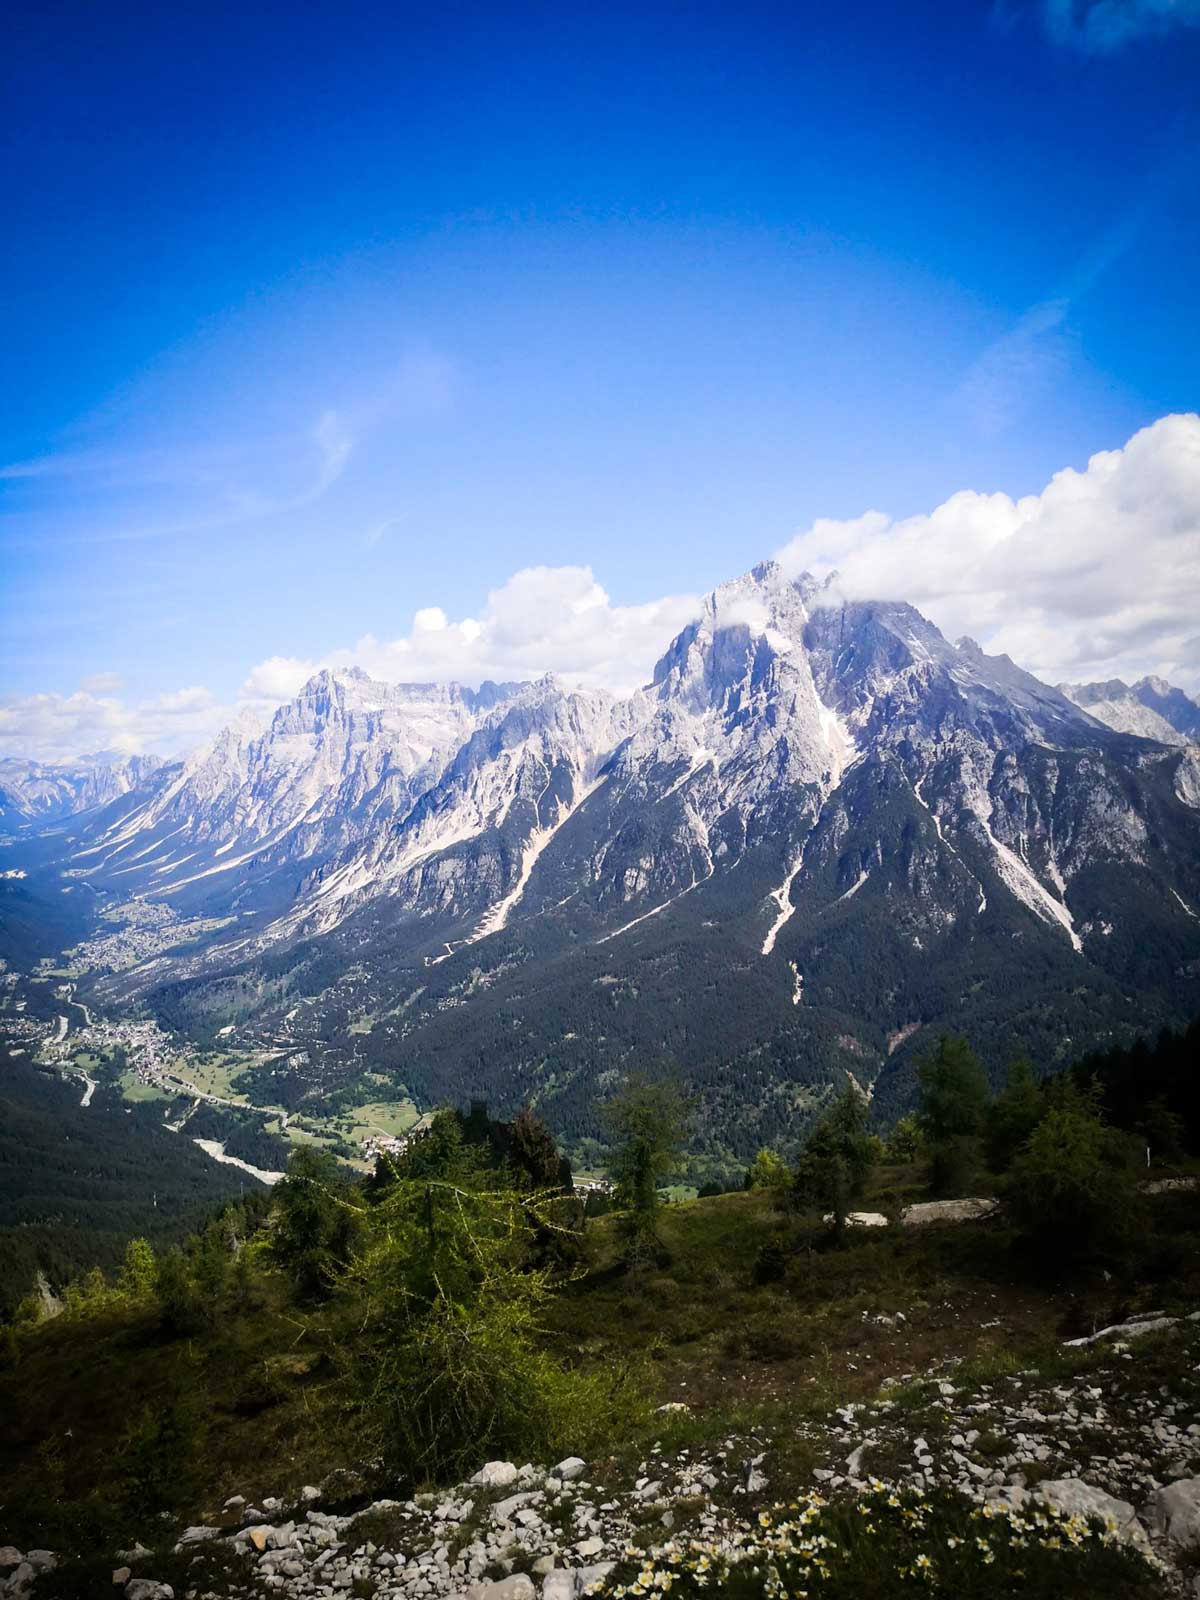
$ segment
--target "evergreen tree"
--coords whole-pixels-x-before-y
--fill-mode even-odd
[[[122,1296],[132,1299],[144,1299],[153,1294],[156,1268],[155,1256],[150,1244],[144,1238],[133,1238],[127,1246],[118,1281],[118,1291]]]
[[[1113,1263],[1132,1239],[1140,1205],[1129,1140],[1103,1124],[1095,1095],[1072,1092],[1047,1111],[1012,1166],[1006,1188],[1007,1202],[1029,1249],[1046,1264],[1064,1272]]]
[[[994,1172],[1005,1172],[1037,1126],[1046,1108],[1035,1078],[1032,1065],[1026,1057],[1018,1057],[1008,1067],[1006,1086],[986,1110],[986,1141],[988,1162]]]
[[[811,1133],[797,1167],[794,1191],[799,1204],[830,1210],[835,1234],[840,1236],[852,1201],[862,1194],[875,1157],[875,1142],[866,1130],[866,1110],[861,1094],[849,1084]]]
[[[485,1457],[548,1458],[606,1428],[617,1410],[624,1416],[641,1404],[627,1377],[610,1371],[586,1377],[562,1366],[541,1340],[540,1315],[552,1290],[551,1273],[536,1264],[536,1228],[559,1226],[532,1191],[507,1184],[483,1165],[454,1177],[398,1175],[386,1195],[367,1215],[361,1245],[338,1282],[357,1301],[359,1340],[342,1373],[348,1393],[385,1460],[413,1479],[453,1480]]]
[[[967,1186],[978,1164],[979,1147],[988,1101],[988,1087],[983,1071],[964,1038],[943,1034],[934,1052],[917,1063],[920,1092],[919,1124],[929,1149],[931,1190],[937,1197],[960,1192]]]
[[[202,1331],[208,1322],[209,1311],[202,1301],[182,1250],[177,1247],[172,1247],[160,1255],[157,1262],[154,1289],[164,1327],[173,1334],[186,1337]]]
[[[273,1252],[303,1295],[316,1296],[327,1294],[337,1273],[349,1260],[358,1227],[358,1208],[347,1204],[349,1185],[332,1156],[306,1144],[293,1153],[285,1175],[275,1187],[273,1195],[275,1223]]]
[[[622,1091],[605,1104],[605,1114],[616,1140],[610,1164],[616,1187],[616,1202],[622,1210],[622,1227],[628,1259],[634,1261],[647,1259],[658,1251],[657,1223],[659,1203],[658,1181],[676,1168],[684,1146],[687,1126],[687,1107],[674,1083],[630,1079]]]
[[[535,1190],[549,1190],[562,1186],[564,1163],[550,1130],[529,1106],[523,1106],[511,1124],[509,1162],[517,1177],[524,1180]]]
[[[792,1180],[792,1175],[782,1156],[771,1147],[763,1147],[758,1152],[748,1171],[746,1186],[751,1189],[779,1189],[787,1187]]]
[[[911,1114],[899,1119],[892,1129],[885,1146],[885,1153],[888,1160],[899,1163],[910,1164],[916,1161],[921,1153],[922,1143],[921,1131],[917,1118]]]
[[[1148,1165],[1173,1166],[1184,1160],[1186,1153],[1186,1128],[1182,1117],[1171,1110],[1165,1097],[1160,1095],[1147,1104],[1134,1129],[1146,1152]]]

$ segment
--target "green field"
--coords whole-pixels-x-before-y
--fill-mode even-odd
[[[411,1100],[374,1102],[355,1108],[353,1112],[334,1120],[340,1130],[345,1129],[349,1138],[358,1139],[370,1134],[382,1134],[393,1137],[403,1134],[418,1120],[420,1114]]]
[[[170,1097],[162,1090],[139,1079],[131,1069],[126,1069],[118,1080],[123,1098],[134,1103],[156,1100],[166,1101]]]

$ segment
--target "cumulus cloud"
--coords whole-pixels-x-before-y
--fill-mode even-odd
[[[1056,474],[1041,493],[1014,500],[1007,495],[961,491],[930,512],[898,521],[876,511],[851,521],[819,520],[779,552],[786,570],[837,571],[849,597],[907,599],[950,635],[971,634],[992,651],[1003,652],[1048,681],[1137,676],[1156,671],[1194,693],[1200,685],[1200,415],[1167,416],[1136,434],[1123,448],[1095,454],[1082,472],[1069,468]]]
[[[899,520],[875,509],[848,520],[818,519],[778,553],[787,571],[840,572],[840,588],[849,598],[908,599],[952,637],[967,633],[1052,682],[1160,674],[1195,694],[1200,686],[1200,415],[1164,417],[1117,449],[1094,455],[1084,469],[1059,471],[1040,493],[1019,498],[963,489],[929,512]],[[320,667],[357,667],[388,681],[524,681],[551,671],[569,685],[606,687],[621,694],[645,682],[668,641],[699,612],[698,598],[684,593],[634,605],[616,605],[588,566],[527,567],[490,592],[476,614],[455,618],[435,603],[416,610],[406,631],[389,640],[367,635],[318,659],[275,655],[251,667],[233,704],[222,704],[204,687],[193,686],[139,701],[121,699],[115,674],[95,674],[71,694],[0,700],[0,753],[61,760],[97,748],[174,753],[210,738],[242,709],[266,712],[294,695]],[[758,627],[768,620],[752,598],[734,597],[726,617]]]
[[[408,632],[386,641],[369,634],[318,659],[274,656],[252,668],[241,688],[238,702],[264,710],[294,695],[322,667],[357,667],[384,681],[460,681],[474,686],[485,680],[516,681],[553,673],[569,685],[606,687],[621,694],[648,681],[654,664],[671,637],[699,611],[697,596],[670,596],[641,605],[615,606],[589,567],[540,567],[521,570],[499,588],[490,592],[478,616],[452,620],[440,605],[417,609]]]
[[[228,720],[233,708],[221,705],[208,689],[196,685],[131,703],[83,686],[72,694],[47,693],[0,699],[0,755],[51,762],[63,762],[92,752],[109,751],[127,755],[149,751],[172,752],[192,747],[213,737]]]
[[[648,680],[655,661],[671,637],[699,611],[697,596],[670,596],[640,605],[615,606],[588,566],[524,568],[488,596],[478,615],[452,620],[440,606],[419,608],[407,633],[386,641],[367,634],[350,646],[333,650],[320,661],[275,658],[253,669],[242,690],[246,700],[265,700],[273,689],[287,685],[291,693],[321,666],[359,666],[373,676],[390,681],[509,681],[534,678],[550,671],[572,686],[595,685],[625,693]]]

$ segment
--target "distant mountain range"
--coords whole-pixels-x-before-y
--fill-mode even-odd
[[[146,783],[163,764],[159,756],[126,756],[103,752],[73,762],[60,764],[30,762],[11,758],[0,758],[0,826],[18,826],[32,822],[55,821],[104,804]]]
[[[264,727],[239,723],[190,760],[112,779],[115,791],[37,812],[35,779],[3,778],[28,820],[57,816],[58,826],[15,847],[39,888],[90,886],[101,906],[136,897],[179,914],[180,942],[96,981],[99,1004],[140,1004],[202,1039],[225,1027],[275,1053],[273,1093],[310,1101],[376,1073],[428,1103],[484,1090],[502,1114],[530,1096],[568,1136],[594,1132],[592,1102],[627,1069],[666,1059],[679,1065],[700,1097],[710,1144],[730,1151],[794,1133],[829,1087],[852,1077],[886,1114],[911,1094],[911,1059],[943,1027],[967,1031],[994,1069],[1021,1047],[1049,1066],[1095,1042],[1186,1019],[1200,1009],[1200,746],[1200,706],[1161,680],[1052,687],[965,639],[954,645],[908,604],[840,601],[836,587],[765,564],[716,590],[661,657],[650,684],[627,699],[542,681],[479,687],[379,684],[357,670],[320,673]]]
[[[1131,686],[1119,679],[1087,684],[1062,684],[1058,687],[1077,705],[1115,730],[1134,734],[1168,744],[1185,744],[1200,741],[1200,704],[1161,678],[1148,675]]]

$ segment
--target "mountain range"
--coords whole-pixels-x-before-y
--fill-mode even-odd
[[[596,1132],[594,1101],[628,1069],[674,1063],[698,1097],[706,1142],[728,1152],[795,1135],[831,1086],[852,1078],[886,1118],[911,1099],[913,1058],[944,1027],[968,1033],[995,1074],[1020,1049],[1048,1068],[1093,1045],[1191,1017],[1200,997],[1200,705],[1160,679],[1052,687],[966,638],[952,644],[909,604],[843,600],[837,586],[766,563],[717,589],[660,658],[650,683],[627,698],[544,680],[479,686],[380,684],[356,669],[319,673],[265,725],[243,720],[187,761],[112,769],[112,779],[2,776],[26,829],[9,853],[28,866],[32,891],[86,890],[101,909],[133,901],[170,908],[178,934],[144,959],[98,966],[91,983],[98,1005],[143,1007],[201,1041],[229,1029],[265,1053],[275,1098],[299,1105],[389,1079],[424,1105],[484,1091],[502,1113],[532,1097],[559,1131],[577,1139]]]
[[[50,822],[100,806],[144,784],[164,763],[155,755],[123,755],[102,752],[72,762],[55,764],[0,757],[0,827],[20,826],[32,822]]]

